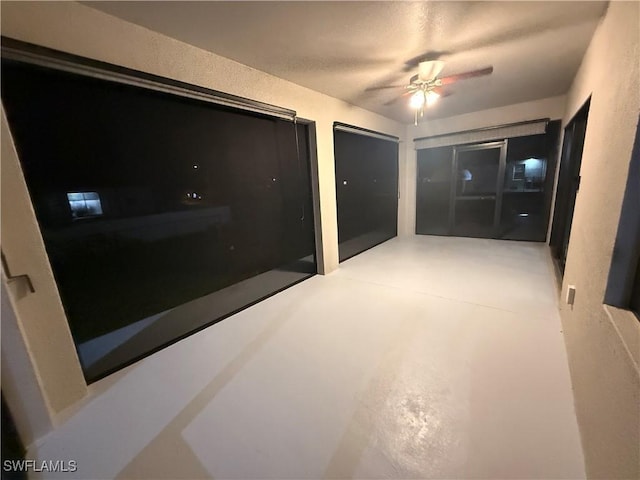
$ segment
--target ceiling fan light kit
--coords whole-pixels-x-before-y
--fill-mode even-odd
[[[411,96],[410,101],[410,107],[416,109],[416,110],[422,108],[426,102],[426,96],[424,91],[422,90],[418,90]]]
[[[411,95],[410,102],[410,107],[414,109],[414,124],[418,126],[418,120],[424,116],[424,109],[433,105],[441,95],[435,89],[441,85],[441,81],[437,77],[444,67],[444,61],[425,61],[418,64],[418,74],[413,76],[410,80],[410,84],[406,87],[411,92],[415,92]]]
[[[440,94],[433,90],[428,88],[425,83],[421,88],[416,91],[411,97],[410,101],[410,105],[415,111],[415,120],[414,124],[418,125],[418,114],[421,119],[424,115],[424,109],[431,106],[440,98]]]

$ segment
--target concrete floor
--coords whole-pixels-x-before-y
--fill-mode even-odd
[[[76,478],[239,478],[584,478],[584,468],[550,262],[543,244],[472,239],[419,236],[392,240],[343,263],[336,273],[307,280],[93,385],[91,398],[67,414],[67,420],[30,450],[31,458],[77,461]]]

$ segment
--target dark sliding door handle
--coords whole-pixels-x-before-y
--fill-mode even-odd
[[[0,255],[3,269],[7,278],[8,283],[11,283],[19,279],[25,279],[31,293],[35,293],[35,289],[32,282],[30,278],[27,274],[16,275],[12,275],[8,266],[8,264],[4,253],[0,251]]]

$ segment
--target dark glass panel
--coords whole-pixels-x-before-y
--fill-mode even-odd
[[[491,195],[496,195],[497,181],[500,159],[500,148],[488,148],[490,149],[466,150],[458,152],[457,156],[456,197]]]
[[[580,182],[580,168],[590,104],[590,98],[581,108],[575,116],[564,129],[564,137],[562,154],[559,169],[553,221],[550,239],[550,245],[552,254],[557,261],[560,271],[564,272],[566,258],[576,198]]]
[[[417,198],[416,213],[416,233],[423,234],[445,235],[449,233],[449,216],[451,197],[451,183],[453,147],[439,147],[428,149],[419,150],[417,154],[417,189],[416,194]]]
[[[456,163],[456,183],[454,220],[452,230],[452,235],[488,238],[492,238],[495,234],[495,215],[498,174],[500,167],[501,148],[480,148],[471,150],[462,150],[457,152]]]
[[[461,199],[456,202],[455,207],[455,221],[452,231],[452,235],[484,238],[492,238],[495,230],[494,225],[495,203],[495,199]]]
[[[7,405],[4,396],[2,392],[0,399],[0,423],[2,439],[1,445],[2,477],[3,480],[28,480],[27,472],[18,468],[14,469],[10,469],[11,462],[18,461],[24,461],[26,450],[20,437],[12,414]],[[5,462],[10,464],[5,466]]]
[[[631,294],[630,302],[630,306],[631,310],[632,310],[640,320],[640,260],[636,269],[636,273],[634,283]]]
[[[3,60],[2,98],[58,287],[88,380],[94,379],[309,276],[316,272],[307,129],[291,122],[135,87]]]
[[[535,135],[509,139],[508,143],[504,183],[502,207],[499,237],[504,239],[519,240],[544,241],[546,237],[547,223],[546,181],[548,170],[547,149],[546,135]]]
[[[397,235],[398,155],[398,147],[397,142],[338,130],[334,130],[335,163],[339,246],[339,259],[342,261]]]

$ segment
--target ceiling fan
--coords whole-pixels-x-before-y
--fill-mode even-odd
[[[465,79],[483,76],[491,74],[494,71],[492,66],[477,70],[470,71],[439,78],[438,77],[444,67],[444,62],[439,60],[428,60],[418,62],[418,73],[410,78],[408,85],[388,85],[368,88],[367,91],[395,88],[402,88],[406,90],[405,92],[385,104],[386,105],[393,104],[401,98],[411,95],[409,104],[415,111],[415,124],[418,125],[418,118],[424,116],[424,109],[434,104],[438,98],[451,95],[451,93],[444,91],[443,87]]]

